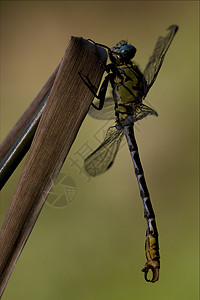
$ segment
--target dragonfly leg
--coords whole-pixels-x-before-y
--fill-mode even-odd
[[[133,125],[128,126],[124,126],[123,130],[126,137],[129,148],[134,166],[135,172],[137,179],[141,197],[143,201],[144,211],[144,216],[147,222],[146,240],[145,245],[145,249],[147,261],[143,270],[142,270],[145,274],[145,281],[155,282],[159,279],[160,259],[159,250],[158,237],[158,233],[156,225],[155,216],[150,199],[150,195],[147,186],[145,178],[138,151],[138,149],[134,134]],[[153,274],[152,280],[148,280],[147,275],[150,269]]]
[[[104,63],[103,63],[99,54],[98,48],[97,46],[103,47],[104,48],[108,50],[108,52],[109,54],[111,50],[108,46],[98,43],[97,43],[91,39],[89,39],[87,40],[91,42],[95,45],[96,49],[95,52],[97,53],[95,53],[98,60],[101,65],[106,72],[109,73],[111,68],[111,66],[109,66],[113,64],[108,64],[107,65]]]
[[[99,43],[97,43],[91,39],[88,39],[88,41],[92,42],[94,45],[99,46],[100,46],[106,49],[110,52],[111,50],[109,47],[103,44]]]
[[[106,94],[109,81],[113,82],[112,76],[113,78],[113,74],[111,73],[108,74],[105,78],[100,88],[98,96],[97,94],[96,94],[94,86],[91,82],[88,75],[86,76],[79,72],[79,76],[80,76],[82,80],[85,84],[90,90],[94,96],[96,98],[100,100],[99,102],[99,106],[96,106],[96,105],[92,103],[92,105],[95,109],[100,110],[103,108],[104,103]]]

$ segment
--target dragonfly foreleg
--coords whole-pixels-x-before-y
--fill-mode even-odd
[[[95,45],[96,51],[96,53],[95,53],[98,60],[101,65],[106,72],[109,73],[110,71],[110,65],[112,64],[105,65],[107,64],[103,63],[99,54],[98,48],[97,46],[103,47],[104,48],[108,50],[108,54],[111,50],[108,46],[98,43],[97,43],[94,41],[90,39],[87,40],[91,42]]]
[[[136,142],[133,129],[133,124],[128,126],[124,126],[123,130],[126,137],[129,148],[134,166],[135,172],[137,179],[141,197],[143,201],[144,211],[144,216],[147,222],[146,241],[145,245],[145,249],[147,261],[145,267],[142,271],[145,273],[145,277],[146,281],[154,282],[158,280],[159,276],[160,260],[159,250],[158,237],[158,233],[156,225],[155,216],[150,199],[150,197],[145,178],[138,151],[137,143]],[[150,280],[146,277],[150,269],[152,270],[153,274],[153,278]]]

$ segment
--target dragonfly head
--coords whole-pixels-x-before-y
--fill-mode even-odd
[[[133,46],[127,43],[126,41],[122,40],[117,45],[112,48],[111,49],[109,53],[110,59],[112,62],[119,65],[130,62],[130,60],[134,57],[136,52],[136,48]]]

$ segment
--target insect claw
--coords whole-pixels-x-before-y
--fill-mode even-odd
[[[89,39],[87,39],[87,40],[95,45],[97,45],[99,44],[94,41],[95,40]]]

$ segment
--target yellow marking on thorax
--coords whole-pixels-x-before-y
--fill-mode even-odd
[[[138,99],[140,92],[138,89],[142,89],[143,83],[143,78],[141,73],[137,67],[136,66],[131,68],[131,69],[126,66],[121,66],[120,69],[124,69],[123,70],[125,74],[121,73],[121,77],[117,76],[115,80],[116,84],[117,84],[116,91],[117,94],[119,99],[119,103],[126,104],[133,104],[135,99],[135,103],[138,103]]]

